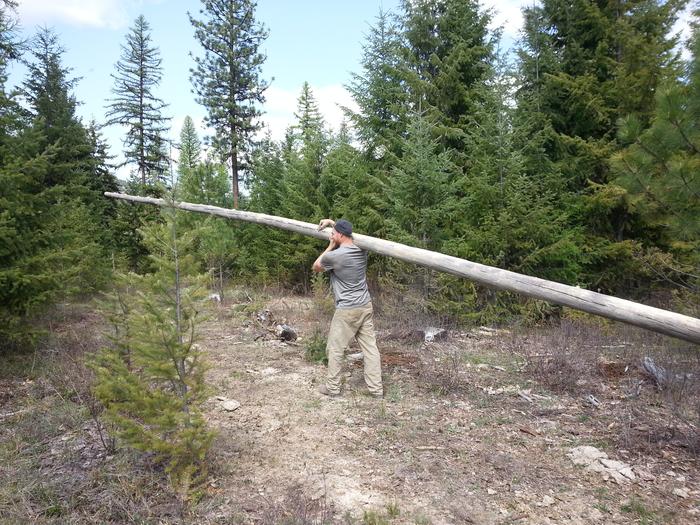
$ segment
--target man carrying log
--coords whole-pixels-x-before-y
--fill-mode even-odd
[[[354,336],[363,352],[364,364],[364,378],[371,395],[377,398],[383,397],[380,354],[377,347],[373,324],[373,309],[366,279],[367,253],[353,243],[351,222],[343,219],[336,221],[325,219],[319,223],[318,230],[332,226],[329,245],[313,264],[313,272],[329,272],[336,308],[331,324],[327,342],[328,370],[326,384],[319,387],[319,392],[330,397],[341,395],[341,372],[344,352]]]

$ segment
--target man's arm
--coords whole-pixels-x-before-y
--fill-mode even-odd
[[[325,270],[321,264],[321,260],[324,255],[329,252],[337,248],[337,244],[331,239],[327,247],[318,257],[313,264],[312,270],[317,273],[324,272]]]

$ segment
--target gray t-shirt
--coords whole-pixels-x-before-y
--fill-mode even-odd
[[[330,272],[331,287],[335,298],[336,308],[344,309],[362,306],[371,301],[366,280],[367,253],[353,244],[339,247],[323,255],[320,262],[324,271]]]

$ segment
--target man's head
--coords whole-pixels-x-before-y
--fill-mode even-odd
[[[348,238],[352,238],[352,224],[348,221],[344,219],[339,219],[335,224],[333,228],[335,232],[336,232]]]

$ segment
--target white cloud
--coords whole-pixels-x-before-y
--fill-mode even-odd
[[[82,26],[115,29],[125,27],[130,21],[130,9],[144,2],[137,0],[21,0],[18,8],[21,19],[24,25],[51,25],[55,23],[64,23],[75,26]]]
[[[493,17],[491,25],[492,28],[502,27],[505,36],[511,39],[516,39],[522,26],[523,21],[522,12],[522,8],[527,5],[533,5],[533,0],[528,1],[518,0],[502,0],[500,1],[488,0],[484,2],[485,7],[493,9]]]

